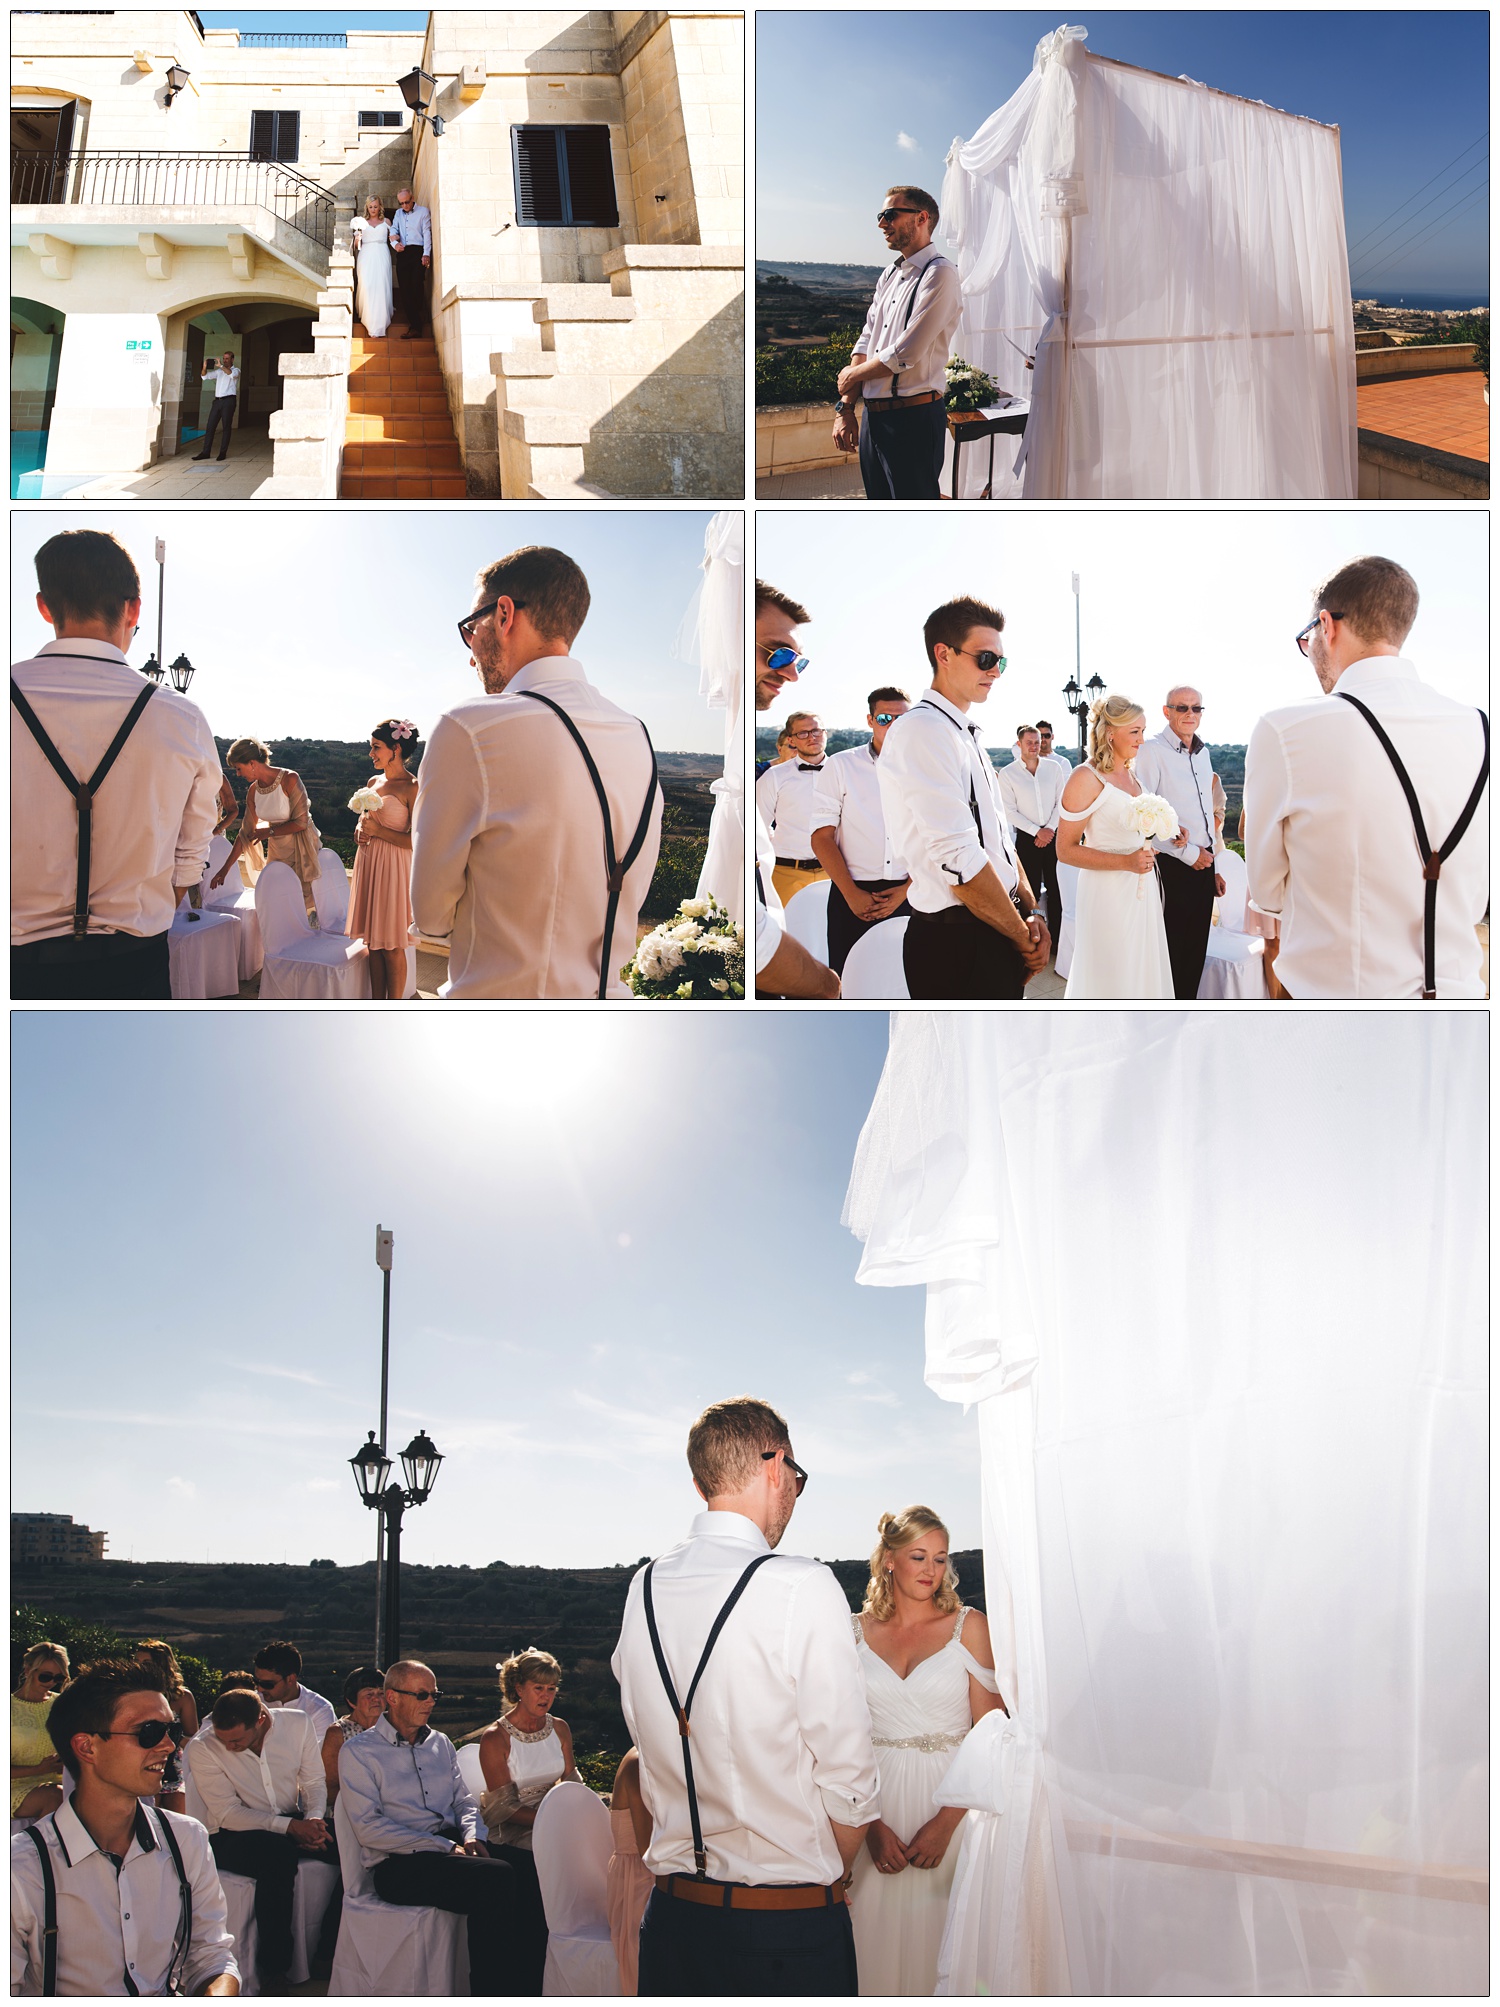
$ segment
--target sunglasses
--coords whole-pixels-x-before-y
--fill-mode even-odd
[[[877,225],[883,225],[896,216],[904,214],[924,214],[926,211],[905,207],[890,207],[877,212]]]
[[[776,670],[792,667],[795,675],[800,676],[805,673],[810,665],[807,657],[798,654],[796,650],[787,646],[781,646],[766,651],[766,665],[769,669]]]
[[[255,1678],[254,1685],[259,1692],[270,1692],[283,1683],[281,1677],[263,1679]]]
[[[762,1452],[761,1461],[770,1461],[779,1455],[783,1456],[786,1467],[793,1473],[796,1483],[796,1496],[800,1498],[808,1480],[808,1474],[788,1453],[772,1449]]]
[[[886,712],[873,714],[876,725],[887,726],[893,722],[895,718],[905,713],[897,714]]]
[[[1007,666],[1008,658],[993,651],[983,650],[975,652],[964,649],[953,649],[953,653],[961,655],[970,655],[982,672],[998,669],[1002,674]]]
[[[36,1683],[49,1686],[63,1684],[66,1676],[60,1672],[38,1672],[33,1674]]]
[[[442,1697],[442,1690],[435,1688],[428,1689],[384,1689],[388,1693],[402,1693],[420,1702],[424,1702]]]
[[[144,1750],[156,1748],[166,1737],[171,1739],[174,1749],[180,1748],[187,1732],[177,1720],[166,1721],[152,1718],[127,1731],[94,1731],[99,1740],[117,1737],[132,1739]]]
[[[1319,628],[1323,610],[1318,613],[1295,637],[1297,647],[1305,658],[1308,654],[1308,644],[1310,636]],[[1345,618],[1344,614],[1325,609],[1329,614],[1330,619],[1337,621]]]
[[[490,616],[501,602],[497,599],[476,610],[457,623],[458,632],[465,647],[471,646],[473,633],[477,627],[486,617]],[[518,609],[527,603],[511,598],[510,603],[514,609]]]
[[[1194,705],[1174,704],[1169,707],[1174,713],[1199,715],[1203,714],[1204,706],[1200,704]]]

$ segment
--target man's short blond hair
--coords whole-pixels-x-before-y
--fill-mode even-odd
[[[1356,559],[1335,572],[1315,591],[1314,606],[1344,619],[1361,639],[1370,643],[1383,642],[1400,648],[1414,624],[1419,606],[1419,591],[1411,574],[1392,560],[1371,556]]]
[[[738,1494],[748,1487],[760,1469],[766,1451],[791,1449],[790,1435],[785,1419],[767,1404],[748,1396],[713,1404],[700,1415],[688,1433],[687,1455],[693,1479],[705,1499]]]

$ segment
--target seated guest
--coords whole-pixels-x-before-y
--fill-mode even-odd
[[[268,1643],[255,1655],[253,1680],[255,1689],[267,1706],[273,1709],[295,1708],[307,1715],[312,1724],[316,1746],[320,1749],[328,1729],[336,1722],[335,1709],[326,1698],[300,1683],[302,1657],[297,1647],[289,1642],[279,1640]]]
[[[532,1828],[540,1800],[561,1779],[577,1780],[569,1725],[548,1713],[560,1685],[561,1668],[554,1656],[533,1648],[511,1656],[499,1668],[503,1715],[481,1735],[479,1750],[486,1789],[479,1802],[492,1853],[510,1862],[516,1873],[518,1982],[522,1991],[540,1992],[548,1932],[532,1855]]]
[[[220,888],[245,849],[263,840],[267,861],[287,863],[301,881],[308,910],[314,911],[313,887],[319,874],[321,837],[312,819],[306,789],[293,769],[271,766],[269,746],[254,738],[239,738],[230,746],[226,760],[247,787],[244,815],[229,857],[210,881],[210,889]]]
[[[394,1905],[441,1908],[467,1917],[471,1995],[492,1996],[528,1990],[515,1984],[510,1957],[514,1937],[515,1873],[509,1861],[492,1858],[477,1833],[480,1812],[460,1773],[452,1741],[428,1725],[439,1691],[429,1666],[404,1659],[389,1667],[385,1677],[385,1714],[370,1729],[347,1740],[339,1756],[340,1799],[379,1898]]]
[[[383,1713],[384,1673],[376,1666],[359,1667],[346,1678],[342,1690],[347,1710],[325,1733],[322,1745],[322,1759],[328,1793],[327,1803],[330,1814],[338,1793],[338,1757],[345,1740],[373,1726]]]
[[[255,1691],[255,1676],[253,1670],[246,1669],[223,1673],[215,1695],[216,1700],[229,1691],[244,1690]]]
[[[64,1797],[60,1783],[62,1764],[48,1729],[48,1717],[55,1700],[69,1680],[69,1659],[64,1647],[44,1640],[31,1647],[22,1658],[20,1683],[11,1696],[11,1819],[37,1819],[56,1809]]]
[[[653,1834],[653,1819],[641,1793],[639,1751],[633,1746],[619,1762],[609,1801],[613,1849],[607,1868],[607,1905],[612,1941],[619,1966],[622,1995],[636,1995],[638,1988],[638,1960],[640,1925],[655,1882],[642,1860]]]
[[[215,1702],[208,1725],[187,1745],[186,1758],[218,1867],[254,1879],[259,1971],[263,1989],[289,1969],[293,1955],[292,1912],[296,1873],[303,1858],[336,1861],[325,1819],[326,1789],[318,1747],[307,1718],[293,1708],[267,1709],[255,1693],[234,1690]]]
[[[185,1738],[191,1738],[199,1732],[200,1723],[195,1698],[184,1682],[176,1657],[170,1646],[161,1640],[145,1640],[138,1643],[136,1650],[136,1663],[158,1671],[168,1701],[184,1730]],[[183,1789],[181,1752],[174,1749],[163,1774],[163,1785],[159,1803],[163,1809],[181,1813],[187,1811]]]
[[[222,1890],[206,1834],[198,1821],[154,1808],[167,1755],[183,1734],[154,1673],[126,1660],[97,1661],[58,1697],[49,1716],[49,1730],[71,1782],[67,1801],[37,1825],[12,1837],[11,1902],[11,1993],[81,1997],[187,1994],[237,1996],[240,1985]],[[56,1935],[47,1937],[48,1881],[55,1892]]]

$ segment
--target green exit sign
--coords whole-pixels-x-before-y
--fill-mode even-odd
[[[153,341],[149,339],[141,340],[130,339],[126,343],[126,352],[143,352],[150,351],[153,347]]]

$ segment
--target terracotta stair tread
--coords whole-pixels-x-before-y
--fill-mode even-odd
[[[467,480],[452,421],[435,343],[427,336],[404,340],[396,323],[391,338],[373,341],[356,325],[352,346],[341,495],[347,499],[458,500],[466,498]]]

